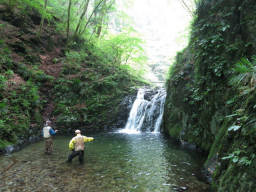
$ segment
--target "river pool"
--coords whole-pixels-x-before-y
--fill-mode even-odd
[[[68,143],[71,137],[65,137],[59,136],[54,138],[54,153],[51,155],[44,155],[44,144],[42,141],[28,146],[18,152],[0,157],[0,192],[14,191],[37,192],[51,192],[55,191],[72,192],[154,192],[173,192],[177,191],[200,192],[208,191],[208,185],[202,181],[200,171],[203,161],[199,153],[182,148],[160,134],[145,133],[137,134],[106,133],[87,135],[95,138],[94,142],[86,143],[85,158],[85,163],[80,165],[77,158],[73,159],[72,164],[67,164],[66,160],[69,153],[68,148]]]

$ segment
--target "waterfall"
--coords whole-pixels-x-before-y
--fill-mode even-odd
[[[160,131],[160,128],[162,119],[165,100],[166,96],[166,91],[162,88],[160,88],[156,90],[144,89],[140,88],[138,91],[136,99],[134,102],[130,112],[129,117],[126,124],[124,129],[120,130],[120,132],[125,133],[138,133],[142,131],[151,132],[152,132],[156,133]]]
[[[166,97],[166,92],[163,92],[165,93],[161,95],[160,98],[160,112],[158,117],[154,126],[154,132],[160,132],[160,128],[162,120],[164,109],[164,105]]]

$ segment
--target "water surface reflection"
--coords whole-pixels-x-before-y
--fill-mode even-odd
[[[192,192],[196,191],[199,192],[207,191],[208,185],[198,180],[198,176],[201,163],[199,158],[187,151],[181,149],[158,134],[147,133],[137,134],[107,133],[103,134],[92,135],[96,140],[86,145],[85,160],[85,164],[80,166],[76,158],[71,165],[65,163],[67,157],[69,153],[67,146],[70,138],[66,137],[58,137],[54,139],[55,147],[54,155],[48,156],[43,154],[43,142],[36,143],[27,147],[21,151],[8,156],[4,156],[0,157],[0,169],[1,173],[0,178],[0,191],[60,191],[75,192],[79,191],[98,192],[126,192],[130,191],[139,192],[165,192],[180,191],[184,190]],[[14,159],[18,161],[7,171],[2,173]]]

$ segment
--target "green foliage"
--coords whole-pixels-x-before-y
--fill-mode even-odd
[[[24,82],[19,82],[22,84],[15,84],[18,82],[13,82],[13,76],[18,74],[16,73],[20,71],[21,76],[29,72],[28,78],[32,78],[36,81],[39,80],[38,75],[40,72],[37,68],[29,70],[24,66],[22,65],[16,68],[9,55],[10,51],[7,46],[3,42],[0,45],[4,48],[0,50],[1,53],[0,58],[1,75],[0,73],[0,114],[1,118],[0,123],[0,149],[10,144],[17,142],[18,138],[23,137],[27,137],[26,133],[27,133],[30,125],[33,121],[37,122],[41,121],[40,117],[36,119],[34,115],[36,114],[34,110],[41,107],[41,103],[38,88],[34,83],[30,81]]]
[[[240,1],[221,1],[201,0],[197,2],[196,15],[192,26],[189,46],[181,53],[177,55],[175,64],[171,67],[167,84],[167,96],[165,105],[164,124],[167,133],[180,133],[176,137],[195,144],[209,153],[208,158],[205,164],[207,166],[214,164],[217,168],[214,174],[214,184],[217,191],[253,191],[255,188],[254,180],[255,174],[251,170],[255,169],[255,142],[256,137],[255,130],[255,116],[256,112],[255,101],[255,66],[256,44],[252,34],[256,32],[255,23],[255,15],[256,5],[254,5],[252,0]],[[173,114],[178,111],[180,113]]]
[[[235,65],[234,70],[236,74],[234,76],[230,81],[230,85],[237,87],[240,91],[241,95],[246,95],[248,94],[255,89],[256,83],[256,58],[254,55],[252,58],[252,62],[247,59],[248,58],[243,58]]]
[[[252,162],[256,155],[254,154],[252,155],[252,159],[250,160],[249,161],[248,157],[244,156],[240,157],[241,151],[239,150],[237,150],[227,156],[222,158],[222,160],[229,160],[229,159],[234,163],[238,163],[236,164],[247,166],[251,165]]]
[[[87,125],[96,128],[100,128],[114,119],[118,112],[118,105],[124,96],[135,90],[136,86],[147,84],[142,78],[143,64],[146,60],[141,44],[143,43],[139,38],[132,36],[136,31],[125,32],[118,35],[111,35],[107,30],[111,12],[114,16],[115,8],[115,1],[109,0],[72,0],[70,20],[70,38],[66,46],[60,51],[65,51],[65,55],[59,54],[60,44],[57,48],[55,43],[65,40],[67,29],[67,17],[68,1],[62,0],[53,1],[49,0],[45,8],[45,0],[3,0],[9,6],[5,14],[9,17],[22,18],[23,23],[16,27],[22,29],[17,36],[17,45],[26,51],[13,54],[15,45],[0,40],[0,113],[1,117],[0,128],[0,147],[15,143],[22,139],[26,139],[32,134],[37,134],[38,128],[31,130],[34,126],[39,126],[42,120],[42,115],[56,116],[57,125],[64,125],[68,129],[70,125],[79,126]],[[6,37],[2,33],[5,26],[10,27],[10,24],[2,24],[0,28],[0,37]],[[57,74],[54,67],[49,66],[54,64],[61,66],[61,72]],[[54,108],[52,113],[48,111],[51,100],[54,100]],[[51,54],[46,45],[46,41],[51,43]],[[88,10],[82,15],[87,2],[89,2]],[[53,26],[59,29],[59,35],[53,30]],[[57,39],[47,41],[48,36]],[[45,61],[41,54],[46,54]],[[52,77],[50,72],[56,72]],[[33,29],[26,29],[33,25]]]
[[[70,13],[70,17],[68,19],[68,13],[69,1],[61,0],[57,0],[55,1],[49,1],[47,9],[57,17],[61,19],[61,22],[58,22],[58,29],[61,31],[66,30],[68,25],[67,20],[69,20],[69,32],[70,32],[69,36],[74,38],[70,41],[72,41],[76,38],[79,37],[79,38],[88,36],[89,39],[92,36],[98,37],[102,34],[106,33],[108,23],[110,19],[110,13],[116,10],[115,7],[115,0],[90,0],[86,1],[82,0],[75,0],[71,1]]]
[[[59,124],[70,124],[74,123],[82,125],[100,124],[100,122],[106,122],[111,120],[110,116],[115,115],[108,112],[111,110],[121,101],[122,97],[132,90],[131,87],[144,83],[140,79],[135,76],[130,74],[128,70],[129,66],[118,63],[114,61],[114,57],[111,57],[110,51],[101,47],[84,45],[82,46],[79,52],[72,50],[66,51],[66,58],[64,67],[61,76],[68,75],[69,79],[58,79],[55,83],[53,94],[56,95],[56,101],[57,106],[53,114],[58,117],[57,120]]]
[[[41,103],[39,99],[39,95],[37,87],[31,82],[26,82],[28,83],[24,85],[20,85],[20,87],[15,89],[9,89],[8,93],[5,92],[2,99],[0,101],[0,114],[2,118],[0,125],[2,126],[0,133],[0,140],[5,143],[5,142],[10,143],[15,143],[18,137],[25,136],[29,128],[30,124],[34,119],[35,108],[41,108]]]
[[[107,53],[108,57],[110,57],[115,63],[119,65],[122,64],[128,64],[137,68],[138,69],[142,68],[141,67],[140,65],[144,65],[146,57],[145,56],[144,51],[141,46],[142,43],[141,39],[137,38],[138,37],[133,37],[128,33],[122,33],[118,35],[116,35],[111,37],[107,40],[99,42],[100,43],[99,48],[100,46],[103,50],[103,51]]]
[[[9,55],[10,54],[10,50],[9,49],[6,45],[1,39],[0,42],[0,69],[1,71],[5,71],[6,70],[12,66],[12,62]]]
[[[83,62],[86,58],[88,56],[86,52],[82,51],[81,52],[73,51],[70,51],[66,52],[66,62],[69,62],[73,64],[75,63],[79,63]]]
[[[11,0],[1,0],[8,5],[10,9],[13,9],[15,7],[21,10],[24,15],[32,10],[36,10],[38,12],[45,18],[49,20],[51,20],[53,15],[51,13],[45,12],[47,11],[43,8],[44,2],[44,0]]]

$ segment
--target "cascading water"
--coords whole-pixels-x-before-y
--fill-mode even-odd
[[[136,99],[133,104],[132,108],[130,112],[128,120],[124,129],[120,130],[120,132],[125,133],[138,133],[142,131],[150,132],[154,132],[156,133],[160,131],[161,121],[162,121],[163,111],[166,95],[166,91],[162,88],[161,88],[156,91],[147,89],[139,89],[137,95]]]
[[[162,120],[164,109],[164,105],[166,97],[166,93],[165,91],[162,95],[161,94],[159,98],[160,102],[160,108],[159,115],[155,123],[154,128],[154,132],[159,132],[160,130],[160,128]]]

